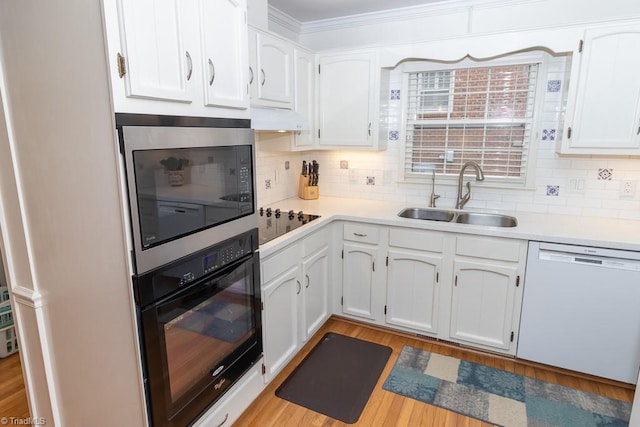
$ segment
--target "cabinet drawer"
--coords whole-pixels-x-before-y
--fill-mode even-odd
[[[259,359],[257,363],[244,375],[240,382],[236,384],[222,397],[220,402],[199,420],[194,425],[200,427],[213,426],[231,426],[240,416],[244,411],[257,397],[262,391],[264,387],[264,383],[261,372],[262,359]]]
[[[513,262],[518,262],[522,243],[520,240],[497,238],[466,236],[457,236],[456,241],[456,255],[467,256]]]
[[[268,283],[273,279],[283,272],[297,265],[300,260],[300,248],[298,244],[294,244],[285,248],[270,256],[265,260],[261,262],[262,269],[261,280],[262,284]]]
[[[352,223],[344,224],[343,235],[343,239],[346,240],[359,242],[366,243],[375,244],[379,243],[380,239],[380,228],[378,227],[359,224]]]
[[[310,255],[324,247],[329,245],[329,241],[330,233],[327,232],[327,228],[325,227],[315,232],[309,236],[305,238],[302,242],[302,257],[304,258]]]
[[[423,230],[399,228],[391,228],[389,234],[389,245],[397,247],[435,252],[443,252],[444,248],[445,234],[427,230]]]

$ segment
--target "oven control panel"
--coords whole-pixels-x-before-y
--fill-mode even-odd
[[[176,261],[140,276],[134,277],[134,288],[137,302],[140,306],[144,306],[206,276],[210,275],[257,250],[258,246],[258,229],[253,229]]]

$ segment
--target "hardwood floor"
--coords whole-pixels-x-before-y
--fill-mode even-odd
[[[0,360],[0,417],[7,417],[26,418],[30,416],[24,382],[19,353],[14,354]]]
[[[633,401],[634,389],[629,386],[612,382],[603,382],[587,376],[580,376],[530,363],[517,361],[506,357],[490,355],[446,344],[389,331],[333,317],[321,329],[305,346],[289,365],[279,374],[236,422],[235,426],[277,427],[298,426],[336,427],[349,425],[276,397],[274,392],[317,343],[326,332],[334,332],[389,346],[393,352],[358,422],[351,426],[446,426],[489,427],[489,424],[383,390],[381,386],[390,372],[404,344],[429,351],[464,359],[524,375],[629,402]]]

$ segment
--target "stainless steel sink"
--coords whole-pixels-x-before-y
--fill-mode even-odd
[[[492,213],[464,212],[460,212],[438,209],[414,208],[407,208],[398,213],[399,217],[424,220],[449,222],[453,222],[463,224],[502,227],[513,227],[517,226],[517,220],[515,217]]]
[[[405,218],[427,220],[450,222],[455,218],[455,212],[444,210],[440,210],[417,208],[408,208],[401,211],[398,216]]]
[[[517,219],[514,217],[505,215],[489,213],[483,213],[468,212],[464,213],[459,213],[455,220],[456,223],[501,227],[513,227],[517,226]]]

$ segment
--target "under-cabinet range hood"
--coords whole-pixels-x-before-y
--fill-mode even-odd
[[[291,110],[274,108],[251,107],[251,128],[260,131],[293,131],[310,130],[310,125],[308,119],[297,113]]]

